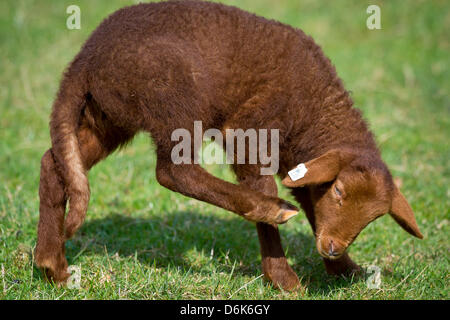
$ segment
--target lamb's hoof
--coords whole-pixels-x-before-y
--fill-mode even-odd
[[[342,257],[336,260],[332,260],[324,259],[326,270],[329,275],[339,276],[352,277],[358,277],[364,274],[364,270],[360,266],[351,260],[346,252]]]
[[[255,222],[262,222],[274,225],[286,223],[290,219],[298,214],[298,209],[291,204],[281,199],[277,198],[269,198],[258,205],[257,208],[243,215],[247,220]]]
[[[283,203],[276,216],[275,222],[278,224],[283,224],[285,223],[290,219],[295,216],[298,215],[299,212],[296,207],[293,206],[287,203]]]
[[[271,281],[274,286],[274,288],[279,289],[290,292],[298,290],[302,292],[304,289],[299,280],[298,276],[296,275],[292,275],[289,277],[285,276],[281,278],[277,279],[278,278],[272,278]]]
[[[59,286],[64,285],[67,281],[71,274],[68,271],[68,266],[67,261],[63,255],[59,255],[48,257],[48,256],[43,258],[38,252],[35,258],[35,264],[41,271],[44,277],[48,282],[53,283]]]
[[[275,289],[281,289],[285,291],[294,291],[298,290],[303,291],[304,289],[301,284],[297,275],[287,263],[286,258],[263,258],[263,269],[264,275],[266,280],[271,281]]]
[[[63,287],[66,285],[68,278],[69,280],[70,274],[65,270],[61,270],[57,272],[52,270],[48,268],[39,268],[44,276],[44,277],[47,282],[55,284],[58,287]]]

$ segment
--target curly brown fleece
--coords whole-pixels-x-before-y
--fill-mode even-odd
[[[298,278],[286,261],[276,224],[285,222],[297,213],[297,208],[277,197],[277,187],[273,176],[259,175],[261,165],[233,165],[239,184],[228,183],[212,176],[196,164],[173,165],[170,155],[175,143],[170,137],[174,129],[183,128],[193,132],[193,121],[201,120],[204,128],[278,129],[280,138],[280,176],[285,177],[288,171],[303,161],[309,169],[303,180],[293,181],[287,176],[283,181],[293,192],[305,211],[316,236],[317,246],[329,273],[348,273],[359,268],[344,251],[362,229],[371,221],[388,212],[410,233],[421,237],[411,209],[392,181],[391,175],[381,159],[373,137],[330,62],[311,38],[298,29],[221,4],[192,1],[173,1],[151,4],[140,4],[119,10],[103,21],[86,42],[65,73],[53,107],[50,124],[52,147],[42,157],[40,190],[40,215],[35,260],[50,280],[63,283],[68,277],[64,244],[83,223],[89,200],[88,170],[120,146],[126,144],[139,131],[149,132],[157,147],[157,179],[160,184],[172,190],[226,209],[256,223],[260,242],[264,275],[277,286],[290,290],[299,286]],[[67,200],[69,204],[68,214],[64,218]]]

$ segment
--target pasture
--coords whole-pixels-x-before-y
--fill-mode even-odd
[[[116,152],[90,171],[91,199],[86,221],[75,237],[66,244],[66,255],[70,264],[81,269],[80,288],[58,288],[45,283],[32,261],[39,210],[38,190],[40,158],[50,146],[48,123],[52,103],[63,71],[89,35],[106,16],[120,8],[135,3],[127,0],[99,1],[4,0],[0,4],[0,299],[449,299],[450,145],[449,55],[450,6],[447,1],[398,1],[232,0],[223,2],[302,29],[314,38],[334,64],[347,89],[351,91],[356,107],[360,108],[375,134],[385,160],[413,208],[424,239],[418,240],[407,234],[387,215],[365,229],[350,248],[351,258],[364,267],[375,265],[381,269],[381,285],[375,289],[368,288],[365,278],[337,278],[326,275],[324,266],[315,246],[312,231],[303,213],[279,227],[289,262],[307,289],[304,293],[274,290],[261,276],[259,245],[255,226],[234,214],[164,189],[156,182],[154,148],[148,136],[140,133],[128,148]],[[81,30],[68,30],[66,7],[75,3],[81,8]],[[381,30],[368,30],[366,9],[372,3],[381,7]],[[206,170],[229,181],[235,181],[231,171],[226,165],[208,165]],[[287,190],[279,186],[281,197],[293,201]]]

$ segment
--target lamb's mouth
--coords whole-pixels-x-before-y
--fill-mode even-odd
[[[330,260],[336,260],[342,257],[348,246],[349,245],[341,245],[340,249],[336,250],[336,246],[333,246],[333,242],[331,239],[331,246],[327,249],[323,247],[322,242],[322,234],[320,234],[317,238],[316,246],[319,253],[323,258]]]
[[[336,260],[340,258],[341,258],[343,253],[335,253],[332,255],[322,250],[318,250],[319,254],[324,258],[330,260]]]

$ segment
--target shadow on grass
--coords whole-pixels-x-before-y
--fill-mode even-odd
[[[117,254],[121,257],[135,257],[142,263],[160,268],[174,267],[182,270],[200,273],[209,273],[211,269],[208,264],[212,265],[217,272],[224,272],[245,275],[254,277],[261,273],[259,245],[255,226],[236,217],[226,219],[212,215],[208,215],[189,212],[173,212],[144,219],[132,217],[114,213],[104,218],[87,221],[74,239],[66,243],[68,263],[73,265],[80,256],[95,255],[113,255]],[[288,256],[293,262],[292,266],[310,292],[323,293],[342,287],[347,287],[351,285],[351,279],[337,278],[327,276],[321,258],[315,251],[314,237],[280,227],[284,246],[288,251]]]

